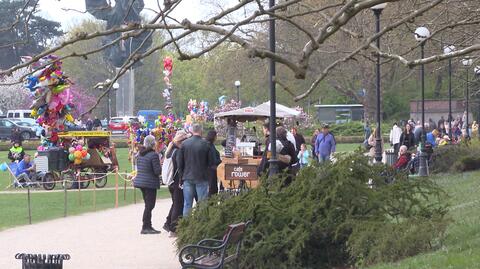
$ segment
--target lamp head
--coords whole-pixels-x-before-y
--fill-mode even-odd
[[[462,65],[463,65],[467,67],[471,66],[473,64],[473,60],[468,58],[462,59]]]
[[[119,87],[119,83],[115,82],[112,86],[114,89],[118,89]]]
[[[454,48],[456,47],[452,45],[448,45],[444,47],[444,54],[448,54],[454,52],[456,48]]]
[[[380,3],[382,4],[378,4],[370,8],[371,10],[376,11],[381,11],[386,8],[387,3]]]
[[[237,87],[241,86],[241,82],[238,80],[234,82],[234,85]]]
[[[480,75],[480,66],[476,66],[474,69],[474,72],[476,75]]]
[[[416,29],[414,35],[415,33],[415,38],[418,42],[422,42],[426,40],[426,39],[430,37],[430,31],[425,27],[420,27]]]

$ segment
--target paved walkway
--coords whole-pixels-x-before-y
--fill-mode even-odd
[[[167,233],[162,230],[161,235],[140,235],[141,221],[143,210],[143,204],[138,204],[118,208],[48,221],[32,225],[17,227],[0,232],[0,269],[21,268],[21,262],[14,259],[15,253],[67,253],[71,255],[71,260],[64,262],[64,268],[85,269],[95,268],[110,269],[131,269],[140,268],[145,269],[180,268],[173,239],[168,237]],[[153,226],[158,229],[162,227],[170,205],[170,199],[159,199],[153,213]]]

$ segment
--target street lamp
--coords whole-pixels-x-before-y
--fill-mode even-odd
[[[377,125],[376,132],[375,159],[379,164],[382,160],[382,148],[381,125],[381,89],[380,85],[381,81],[380,60],[380,54],[377,54],[376,65],[376,115]],[[383,10],[386,6],[386,3],[382,3],[371,7],[376,19],[376,33],[380,33],[380,17]],[[377,37],[376,42],[377,49],[380,50],[380,37]]]
[[[428,167],[426,157],[426,153],[424,152],[425,140],[425,70],[423,62],[421,65],[421,95],[422,121],[421,140],[419,158],[419,176],[428,176]],[[420,27],[415,30],[415,39],[420,42],[421,52],[421,59],[424,59],[424,49],[426,41],[430,36],[430,31],[425,27]]]
[[[449,101],[449,109],[448,120],[449,132],[448,134],[451,142],[452,139],[452,131],[451,133],[452,127],[452,78],[452,62],[451,58],[449,58],[448,63],[449,87],[448,89]],[[454,52],[455,50],[455,46],[451,45],[444,47],[444,54],[448,54]]]
[[[466,119],[465,124],[466,134],[468,138],[469,136],[469,75],[468,77],[469,67],[473,64],[473,60],[468,58],[462,60],[462,64],[466,67],[466,104],[465,102],[466,110]]]
[[[276,75],[276,69],[275,60],[271,57],[269,60],[269,79],[270,101],[270,120],[269,125],[270,135],[269,134],[270,141],[270,145],[271,157],[269,161],[269,176],[273,176],[278,173],[278,165],[276,147],[276,85],[274,80]],[[269,14],[269,48],[270,52],[274,54],[276,50],[275,25],[275,19],[274,14]],[[269,8],[272,9],[275,5],[275,0],[269,0]],[[273,13],[276,11],[272,11]]]
[[[108,94],[108,121],[110,121],[112,113],[111,108],[111,91],[109,91]],[[115,91],[119,89],[120,86],[119,83],[115,82],[112,86]]]
[[[237,93],[237,102],[239,105],[240,107],[240,96],[239,89],[241,85],[241,82],[238,80],[234,82],[235,87],[236,85]]]

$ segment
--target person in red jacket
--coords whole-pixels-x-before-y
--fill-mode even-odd
[[[394,168],[397,170],[401,170],[406,168],[411,158],[411,154],[406,150],[408,150],[407,146],[403,145],[402,145],[399,150],[399,156],[397,160],[393,165],[393,169]]]

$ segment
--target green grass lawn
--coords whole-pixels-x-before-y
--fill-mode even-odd
[[[480,216],[479,212],[480,200],[480,171],[461,174],[435,176],[434,178],[447,192],[450,196],[449,202],[450,206],[450,215],[453,221],[448,228],[446,239],[442,248],[433,252],[419,255],[391,264],[386,264],[370,267],[373,269],[385,269],[389,268],[402,269],[431,269],[448,268],[457,269],[480,268]]]
[[[97,210],[102,210],[115,207],[115,191],[111,190],[100,190],[95,192],[95,207],[94,204],[94,191],[80,191],[72,190],[67,192],[67,215],[69,216]],[[28,224],[27,192],[22,192],[17,194],[0,194],[0,230],[16,226]],[[36,193],[32,190],[31,197],[31,201],[32,223],[63,217],[64,215],[64,192],[48,192]],[[119,189],[119,206],[122,206],[134,203],[134,189],[127,189],[124,197],[124,189]],[[158,194],[158,198],[166,198],[170,195],[166,187],[162,187]],[[139,190],[135,189],[136,203],[143,203],[142,196]]]

